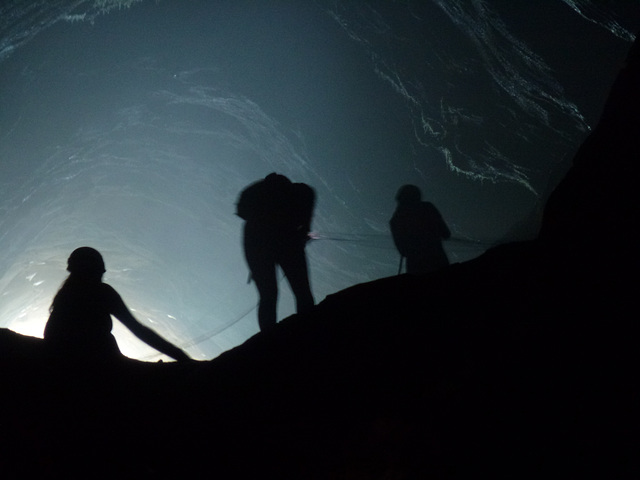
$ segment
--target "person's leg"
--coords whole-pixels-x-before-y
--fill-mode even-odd
[[[256,272],[254,279],[259,293],[258,316],[258,323],[261,331],[265,331],[275,326],[277,322],[277,302],[278,294],[275,270],[275,264],[271,264],[270,272],[264,271]]]
[[[261,332],[274,327],[277,322],[277,300],[278,296],[275,261],[270,250],[256,242],[247,242],[245,238],[245,256],[259,295],[258,310],[258,322]]]
[[[423,257],[416,255],[414,256],[406,257],[406,273],[411,274],[424,274],[426,269],[425,260]]]
[[[279,263],[289,283],[296,300],[296,311],[300,313],[307,311],[314,306],[315,302],[311,291],[308,273],[308,269],[304,246],[296,246],[279,256]]]

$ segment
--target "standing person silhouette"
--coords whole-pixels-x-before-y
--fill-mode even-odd
[[[278,284],[275,267],[280,266],[286,276],[296,300],[296,309],[298,313],[308,311],[315,303],[310,287],[305,249],[309,236],[311,221],[315,204],[315,191],[305,183],[292,183],[286,176],[275,173],[271,173],[262,180],[251,184],[242,191],[237,202],[237,215],[245,220],[243,239],[245,257],[259,294],[258,319],[260,330],[265,331],[275,327],[277,319]]]
[[[396,196],[397,207],[390,221],[390,226],[394,242],[402,258],[406,258],[406,272],[413,274],[422,274],[436,271],[450,264],[442,245],[442,240],[450,238],[450,231],[436,207],[431,202],[421,201],[421,190],[416,185],[404,185],[398,191]]]
[[[108,361],[123,357],[112,334],[112,315],[122,322],[133,334],[153,348],[179,361],[191,360],[187,354],[136,320],[114,288],[102,282],[105,266],[101,253],[90,247],[79,247],[69,255],[67,269],[70,273],[55,297],[50,308],[50,315],[44,331],[44,339],[46,347],[53,356],[81,361]]]

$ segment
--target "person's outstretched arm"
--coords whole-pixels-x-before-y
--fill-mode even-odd
[[[118,293],[113,288],[109,287],[112,291],[111,296],[111,313],[129,329],[134,335],[147,344],[160,352],[165,354],[178,361],[192,360],[183,350],[164,339],[153,330],[143,325],[134,317],[126,306]]]

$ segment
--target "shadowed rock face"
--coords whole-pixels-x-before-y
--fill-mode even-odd
[[[500,478],[590,475],[625,478],[637,465],[637,426],[631,419],[638,393],[634,295],[638,222],[635,184],[640,156],[639,48],[636,42],[612,90],[600,123],[575,156],[574,165],[549,201],[538,241],[500,246],[478,258],[423,277],[404,275],[359,285],[328,297],[309,314],[290,317],[271,332],[260,334],[214,360],[189,364],[146,364],[130,360],[111,366],[64,365],[43,357],[40,341],[5,330],[0,335],[2,419],[0,423],[0,468],[4,478],[57,474],[68,477],[98,473],[122,477],[150,476],[171,478],[205,474],[219,478],[475,478],[480,473]]]

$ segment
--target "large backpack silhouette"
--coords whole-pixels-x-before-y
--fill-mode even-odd
[[[236,207],[236,214],[247,222],[258,223],[271,230],[284,233],[298,231],[306,235],[309,231],[315,200],[315,192],[311,187],[303,183],[293,183],[284,175],[273,173],[263,179],[248,186],[240,194]]]

